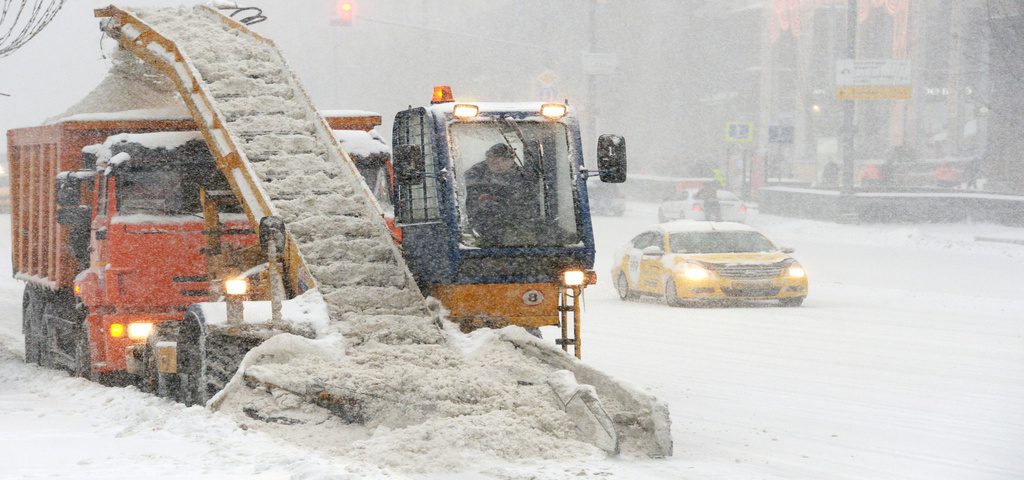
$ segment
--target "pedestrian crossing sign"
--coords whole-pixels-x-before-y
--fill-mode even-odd
[[[726,124],[725,133],[725,140],[728,142],[752,142],[754,126],[752,122],[730,122]]]

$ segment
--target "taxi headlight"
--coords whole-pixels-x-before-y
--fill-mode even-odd
[[[129,323],[127,330],[129,339],[143,339],[147,338],[150,334],[153,326],[152,323]]]
[[[698,281],[707,279],[710,275],[707,269],[700,265],[695,263],[685,263],[683,269],[683,274],[686,279],[692,281]]]
[[[224,281],[224,290],[227,295],[244,295],[248,292],[249,286],[249,281],[245,278],[232,278]]]
[[[788,267],[788,276],[791,278],[805,278],[806,274],[805,270],[799,265],[795,264]]]
[[[568,270],[563,273],[563,285],[572,287],[573,286],[579,286],[583,285],[586,277],[585,272],[578,270]]]

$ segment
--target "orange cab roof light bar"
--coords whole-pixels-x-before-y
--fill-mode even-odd
[[[431,102],[431,104],[445,103],[454,101],[452,91],[450,86],[441,85],[434,87]]]

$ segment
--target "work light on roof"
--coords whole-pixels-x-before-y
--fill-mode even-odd
[[[453,114],[456,118],[463,119],[472,118],[478,115],[479,111],[479,107],[475,105],[469,104],[456,104],[453,108]]]
[[[562,104],[543,104],[540,111],[541,115],[545,117],[553,120],[558,119],[562,117],[567,113],[567,109],[566,105]]]
[[[431,102],[433,104],[450,102],[454,101],[451,87],[444,85],[434,86]]]

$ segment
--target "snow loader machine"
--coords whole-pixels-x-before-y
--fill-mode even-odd
[[[593,235],[586,188],[587,179],[595,175],[605,182],[622,183],[626,176],[625,141],[617,135],[602,135],[597,144],[599,171],[588,171],[584,166],[578,122],[567,104],[531,102],[514,103],[456,102],[449,86],[436,86],[429,106],[408,109],[397,114],[393,126],[394,178],[391,196],[405,259],[422,292],[440,300],[449,313],[449,318],[467,331],[484,326],[498,328],[514,324],[531,330],[546,326],[561,326],[560,336],[554,341],[565,350],[572,345],[577,359],[582,355],[580,303],[585,287],[596,282]],[[505,159],[492,158],[496,151],[504,152]]]
[[[111,113],[9,132],[13,201],[12,229],[15,275],[27,282],[24,306],[26,359],[81,374],[138,378],[142,388],[187,404],[202,404],[269,429],[307,428],[297,439],[314,439],[316,429],[387,426],[391,432],[428,422],[436,433],[469,417],[504,429],[521,422],[528,432],[592,444],[608,452],[664,456],[672,454],[668,409],[662,402],[588,366],[517,327],[480,331],[475,344],[441,318],[444,311],[422,293],[437,295],[456,316],[500,317],[473,307],[485,285],[514,285],[527,291],[505,290],[529,307],[556,297],[554,314],[526,315],[528,327],[562,324],[562,347],[572,344],[565,323],[593,262],[593,239],[586,211],[586,186],[577,125],[565,111],[509,110],[478,103],[472,116],[458,114],[465,105],[445,102],[400,113],[396,121],[393,198],[402,241],[400,250],[379,203],[323,115],[318,112],[273,43],[207,6],[128,10],[112,6],[95,11],[104,32],[148,71],[122,82],[164,80],[189,118],[153,121],[150,117]],[[512,150],[537,187],[534,209],[546,215],[524,229],[529,236],[525,246],[496,243],[465,211],[474,196],[489,195],[454,180],[471,164],[465,155],[500,143]],[[603,180],[624,178],[624,142],[610,135],[600,141]],[[506,313],[504,323],[524,324]]]

